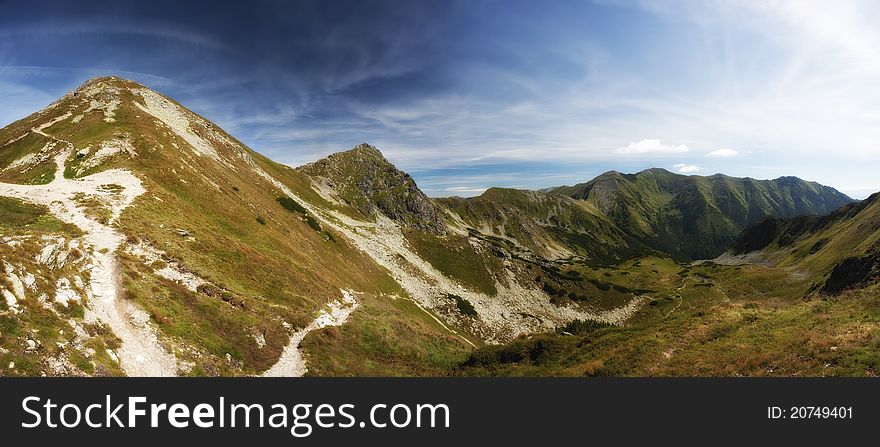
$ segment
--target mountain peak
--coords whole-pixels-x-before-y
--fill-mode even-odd
[[[419,188],[409,174],[401,171],[388,161],[376,147],[363,143],[349,150],[333,154],[323,159],[298,167],[299,171],[311,177],[326,179],[344,201],[367,217],[374,217],[377,211],[404,226],[438,234],[445,233],[446,227],[440,218],[437,209]]]
[[[640,174],[673,174],[672,172],[666,169],[658,167],[655,167],[651,168],[645,169],[637,173],[637,175]]]
[[[315,164],[326,160],[343,159],[355,161],[358,160],[362,161],[372,160],[383,165],[392,165],[384,156],[381,151],[374,146],[366,143],[361,143],[351,149],[330,154],[324,159],[305,165],[306,166]]]
[[[69,96],[79,96],[83,94],[86,96],[91,96],[95,94],[106,92],[113,93],[118,93],[122,90],[149,89],[148,88],[134,81],[115,76],[98,76],[87,80],[73,91]]]
[[[380,150],[373,146],[367,143],[361,143],[353,148],[348,152],[355,152],[368,154],[375,155],[384,159],[384,157]]]
[[[91,78],[85,81],[80,87],[81,88],[87,87],[92,85],[101,84],[108,84],[133,83],[134,81],[129,80],[115,76],[99,76]]]

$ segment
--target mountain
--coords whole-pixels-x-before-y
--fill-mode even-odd
[[[642,301],[634,294],[566,277],[563,270],[541,256],[513,257],[506,243],[467,231],[439,204],[425,197],[410,176],[393,167],[377,150],[365,144],[296,169],[270,161],[208,121],[169,98],[132,81],[109,77],[92,79],[41,111],[0,129],[0,297],[0,375],[318,375],[435,375],[448,373],[476,345],[505,342],[521,334],[545,331],[579,318],[619,324],[634,313]]]
[[[332,190],[336,192],[336,198],[353,207],[364,217],[374,219],[379,212],[405,227],[441,234],[446,231],[444,223],[440,220],[437,209],[417,186],[410,175],[399,170],[385,159],[376,148],[362,143],[349,151],[333,154],[326,158],[302,166],[296,169],[310,177],[325,190]]]
[[[799,270],[815,279],[813,289],[832,294],[838,294],[846,289],[862,287],[880,278],[880,192],[861,202],[850,204],[823,216],[804,216],[786,219],[768,218],[744,231],[720,261],[729,262],[746,259],[755,259],[776,265]]]
[[[549,189],[550,193],[563,195],[591,203],[627,234],[655,249],[686,259],[705,259],[717,257],[731,244],[743,229],[769,216],[782,217],[825,214],[854,201],[832,188],[790,177],[783,177],[773,180],[756,180],[748,178],[734,178],[719,174],[711,176],[686,176],[655,168],[632,174],[623,174],[614,171],[603,174],[588,182],[572,186],[565,186]]]
[[[352,291],[358,307],[348,322],[357,337],[371,340],[372,345],[346,344],[347,356],[371,367],[365,374],[430,374],[446,367],[446,358],[464,354],[469,345],[407,299],[392,301],[389,296],[407,296],[386,270],[342,234],[326,216],[334,207],[311,188],[310,177],[264,158],[215,125],[164,96],[128,80],[97,77],[40,111],[0,130],[0,252],[3,260],[0,272],[0,361],[3,375],[258,375],[286,361],[295,366],[297,332],[334,307],[352,307],[346,291]],[[324,351],[313,361],[315,370],[333,357]],[[355,334],[335,335],[341,341]]]

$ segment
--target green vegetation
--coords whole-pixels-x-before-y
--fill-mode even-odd
[[[880,286],[844,292],[838,299],[815,294],[804,298],[806,282],[782,269],[750,265],[746,266],[693,266],[693,270],[705,275],[712,274],[716,282],[714,287],[706,288],[701,279],[683,278],[675,274],[674,266],[662,267],[664,273],[659,282],[663,291],[622,328],[593,322],[573,322],[552,333],[521,337],[506,345],[484,347],[476,350],[456,373],[463,375],[559,375],[622,376],[667,375],[684,376],[725,375],[781,376],[826,375],[874,376],[880,367],[880,338],[875,334],[880,322]],[[631,271],[635,277],[643,273]]]
[[[498,292],[495,286],[496,275],[503,268],[500,262],[495,257],[477,253],[464,237],[451,235],[441,238],[435,236],[414,231],[410,231],[405,234],[408,241],[419,255],[430,263],[442,273],[457,280],[470,289],[490,295],[494,295]]]
[[[832,188],[790,177],[784,177],[773,180],[759,180],[728,177],[720,174],[707,177],[678,175],[662,169],[649,169],[636,174],[606,173],[589,182],[577,185],[554,188],[552,192],[588,202],[595,206],[626,234],[657,250],[685,259],[711,259],[721,254],[736,238],[742,230],[768,216],[785,217],[828,213],[851,202],[850,198]]]
[[[291,198],[286,196],[283,196],[276,198],[276,201],[284,208],[292,212],[296,212],[304,214],[308,213],[307,209],[298,202]]]
[[[346,324],[338,327],[331,327],[310,333],[301,344],[309,355],[309,375],[326,376],[442,376],[449,375],[469,355],[470,349],[460,338],[448,332],[410,300],[379,295],[375,296],[363,296],[363,305],[354,312]]]
[[[39,234],[61,234],[75,237],[82,233],[77,227],[63,222],[54,217],[45,206],[30,204],[17,199],[0,196],[0,232],[4,235]]]

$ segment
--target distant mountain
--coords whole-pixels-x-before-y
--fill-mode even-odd
[[[824,216],[805,216],[785,219],[768,218],[744,231],[721,260],[727,262],[745,259],[759,259],[779,266],[795,268],[808,273],[815,278],[814,287],[826,293],[839,293],[845,289],[862,286],[880,278],[880,192],[861,202],[850,204]]]
[[[769,216],[784,217],[825,214],[854,200],[832,188],[793,177],[783,177],[773,180],[756,180],[748,178],[735,178],[719,174],[711,176],[686,176],[655,168],[632,174],[624,174],[614,171],[603,174],[588,182],[576,185],[553,188],[548,192],[590,202],[624,232],[653,248],[680,257],[692,259],[713,258],[723,252],[743,229]]]

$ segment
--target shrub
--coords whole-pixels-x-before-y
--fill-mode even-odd
[[[301,204],[287,196],[283,196],[276,199],[281,206],[289,211],[294,212],[298,212],[303,214],[307,214],[307,210]]]
[[[262,225],[266,225],[266,223],[265,219],[261,216],[257,216],[256,219],[257,222]]]
[[[306,217],[306,221],[309,226],[314,230],[319,232],[323,231],[319,223],[311,216],[307,215]]]
[[[215,286],[209,283],[205,283],[198,286],[197,291],[198,291],[210,297],[216,296],[219,291],[219,289]]]
[[[463,298],[457,295],[451,295],[447,295],[447,296],[455,299],[457,308],[463,315],[472,316],[477,316],[478,314],[473,306],[470,302]]]
[[[560,332],[567,332],[575,335],[579,335],[592,332],[596,330],[607,328],[613,328],[614,326],[610,324],[591,320],[573,320],[560,329]]]

